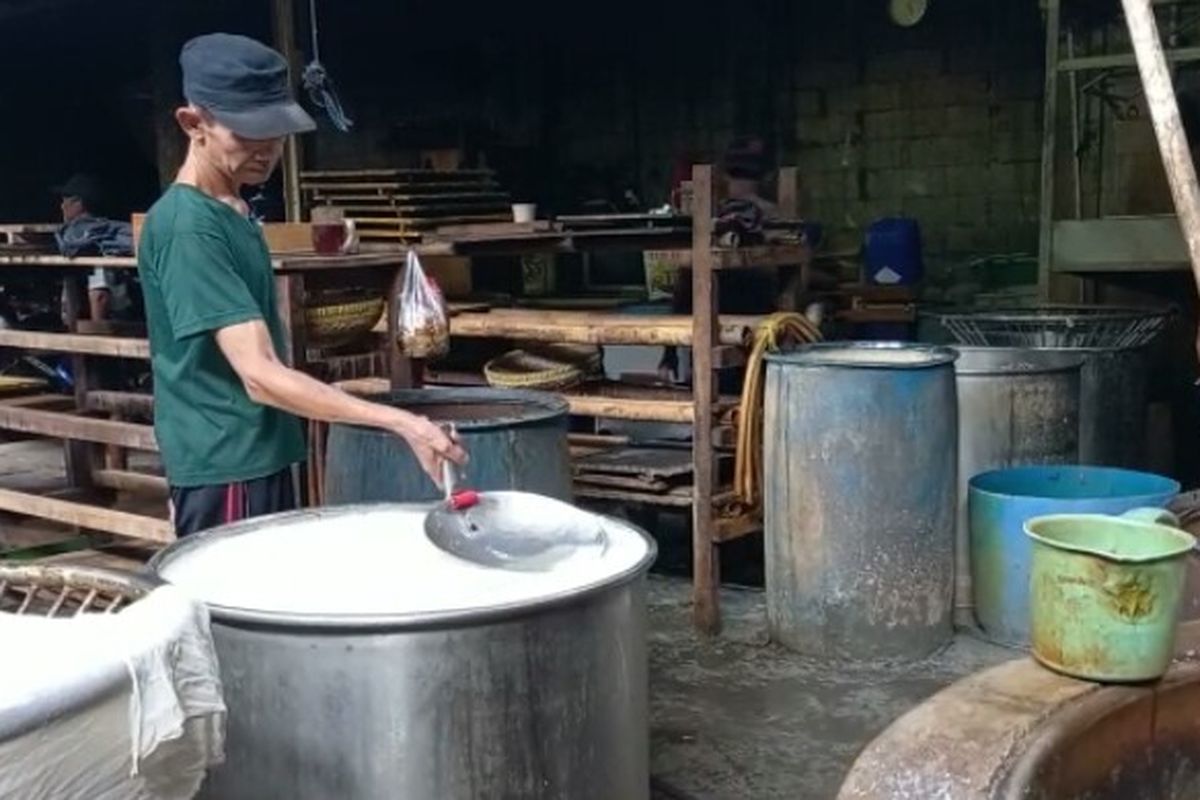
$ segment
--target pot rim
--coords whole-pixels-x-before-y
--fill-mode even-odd
[[[1075,513],[1041,515],[1028,519],[1023,525],[1024,533],[1034,541],[1056,550],[1081,554],[1120,564],[1146,564],[1175,559],[1196,551],[1197,539],[1187,532],[1166,525],[1110,515],[1091,513],[1076,514]],[[1121,556],[1083,545],[1065,542],[1046,537],[1034,530],[1034,525],[1067,519],[1076,520],[1091,520],[1108,524],[1115,524],[1132,529],[1168,534],[1177,542],[1175,548],[1166,552],[1147,556]]]
[[[1178,481],[1158,474],[1144,471],[1105,466],[1071,464],[1067,465],[1032,465],[986,470],[970,477],[967,491],[992,498],[1031,500],[1044,500],[1067,504],[1074,503],[1091,503],[1099,501],[1129,501],[1148,506],[1164,505],[1179,494],[1181,485]],[[1146,483],[1157,482],[1162,488],[1158,491],[1142,491],[1119,494],[1084,497],[1063,497],[1042,493],[1016,493],[980,487],[980,482],[1003,473],[1047,474],[1068,472],[1077,475],[1088,475],[1135,476]]]
[[[855,369],[882,369],[911,370],[935,368],[953,364],[959,357],[958,352],[950,346],[894,341],[831,341],[805,345],[793,351],[780,353],[768,353],[765,360],[769,363],[806,367],[831,367]],[[835,354],[840,351],[852,351],[863,353],[907,352],[924,354],[925,359],[917,362],[895,362],[884,359],[852,361],[842,360]]]
[[[343,614],[274,611],[223,605],[196,598],[208,608],[213,619],[225,623],[293,629],[306,628],[368,630],[391,629],[417,629],[455,627],[513,619],[571,604],[613,588],[618,588],[645,574],[657,556],[657,542],[639,526],[608,515],[601,515],[603,519],[618,523],[639,535],[646,545],[646,554],[633,565],[621,571],[566,590],[532,599],[495,605],[447,610],[398,613],[365,613]],[[257,532],[277,523],[282,519],[311,519],[346,516],[371,510],[424,510],[433,507],[431,503],[378,503],[347,505],[287,512],[260,517],[219,527],[181,539],[155,554],[145,567],[160,581],[171,583],[160,571],[174,558],[214,541]]]
[[[427,389],[397,389],[371,398],[372,402],[419,411],[430,405],[451,406],[460,403],[486,402],[497,405],[510,406],[517,412],[483,419],[454,420],[458,431],[474,432],[536,424],[568,417],[569,405],[561,396],[550,392],[522,389],[498,389],[486,387],[434,387]],[[378,428],[350,423],[331,423],[330,430],[341,428],[357,431],[379,433]]]

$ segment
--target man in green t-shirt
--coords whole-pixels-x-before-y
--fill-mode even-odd
[[[292,466],[306,457],[300,417],[372,426],[394,432],[409,443],[425,471],[438,483],[444,459],[463,464],[467,455],[442,429],[423,417],[353,397],[284,365],[277,356],[284,346],[268,250],[258,224],[250,219],[239,189],[264,183],[278,164],[286,135],[313,130],[315,123],[290,96],[286,61],[276,52],[247,37],[211,33],[186,43],[180,57],[187,105],[176,110],[176,119],[190,141],[187,156],[174,183],[147,214],[139,246],[138,261],[149,327],[155,398],[155,429],[171,491],[172,519],[180,536],[232,521],[294,508]]]

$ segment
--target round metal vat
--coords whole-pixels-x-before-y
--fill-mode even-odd
[[[994,469],[1026,465],[1077,463],[1079,456],[1079,416],[1081,356],[1064,352],[1037,351],[1026,348],[954,347],[961,355],[955,364],[959,414],[958,514],[956,533],[955,601],[957,622],[961,625],[973,625],[967,505],[969,480],[972,476]]]
[[[227,762],[212,772],[201,796],[231,800],[277,797],[299,800],[414,798],[645,799],[649,794],[645,577],[656,548],[643,532],[615,520],[604,520],[610,544],[602,557],[533,574],[481,567],[438,551],[423,534],[426,505],[346,507],[294,513],[227,526],[177,542],[151,561],[155,572],[208,603],[228,709]]]
[[[858,659],[923,657],[947,642],[952,632],[957,415],[953,349],[892,343],[827,343],[768,358],[764,405],[764,490],[766,589],[769,628],[773,639],[797,651],[821,657]]]
[[[567,435],[568,409],[566,402],[554,395],[536,392],[477,388],[404,390],[374,399],[425,416],[438,423],[453,423],[471,458],[462,472],[462,485],[481,490],[520,490],[571,501],[572,491]],[[406,442],[388,431],[335,423],[329,429],[326,447],[325,500],[327,506],[382,502],[419,502],[440,499],[442,493],[424,473]]]
[[[1147,347],[1119,349],[1059,349],[1042,351],[1083,357],[1080,403],[1080,444],[1079,462],[1085,465],[1117,467],[1136,470],[1146,467],[1146,423],[1148,401],[1149,365]]]
[[[1105,467],[1030,466],[987,472],[971,477],[968,490],[969,550],[975,615],[985,637],[1000,644],[1028,648],[1030,637],[1030,585],[1032,546],[1024,531],[1025,522],[1034,517],[1056,514],[1120,514],[1138,507],[1165,507],[1181,488],[1176,481],[1152,474]]]

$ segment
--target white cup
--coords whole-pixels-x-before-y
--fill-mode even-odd
[[[537,208],[536,204],[530,203],[514,203],[512,206],[513,219],[515,223],[530,223],[535,221]]]

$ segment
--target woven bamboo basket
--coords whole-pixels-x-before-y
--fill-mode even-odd
[[[141,576],[94,568],[21,565],[0,563],[0,613],[54,617],[71,617],[86,613],[112,614],[119,611],[148,594],[156,586],[155,582]]]
[[[332,347],[348,344],[369,333],[379,321],[384,310],[385,302],[383,298],[370,298],[351,302],[342,302],[306,307],[306,321],[309,341],[313,346]]]
[[[560,390],[572,387],[596,375],[601,370],[602,356],[600,348],[588,345],[552,344],[539,344],[508,352],[488,362],[484,368],[484,375],[489,385],[499,388]]]

